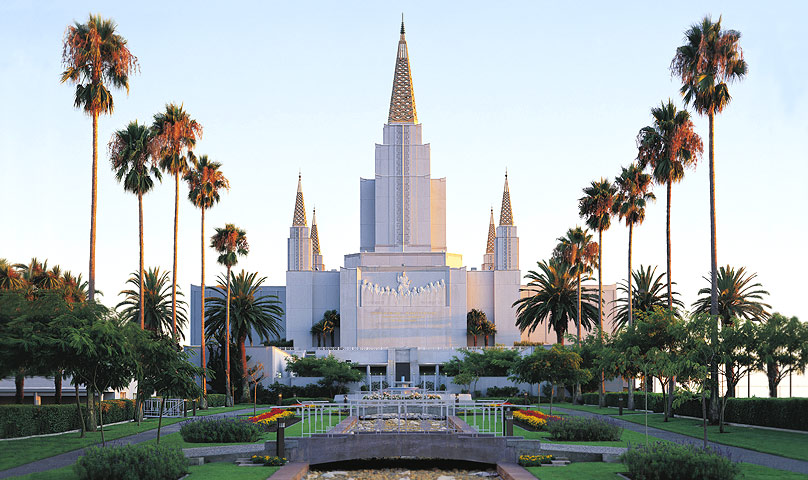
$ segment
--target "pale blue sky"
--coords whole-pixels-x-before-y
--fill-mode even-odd
[[[373,177],[373,143],[380,142],[390,95],[400,15],[404,9],[419,118],[432,149],[432,177],[447,177],[448,245],[471,267],[479,267],[485,246],[489,206],[499,210],[504,170],[508,168],[523,273],[545,258],[567,228],[578,223],[577,202],[585,185],[602,176],[612,178],[636,156],[635,135],[650,122],[649,108],[670,97],[682,104],[668,66],[687,26],[708,14],[724,16],[724,26],[740,30],[750,75],[731,89],[734,101],[716,123],[719,264],[745,265],[760,276],[775,310],[808,320],[803,275],[808,267],[805,240],[808,230],[808,157],[804,146],[808,133],[804,23],[808,10],[803,2],[612,2],[562,4],[558,2],[249,2],[224,6],[226,2],[3,2],[0,6],[0,163],[2,175],[0,256],[23,263],[34,256],[86,273],[90,191],[91,121],[72,107],[73,87],[59,84],[62,35],[67,25],[93,11],[115,19],[142,69],[131,81],[131,93],[115,92],[115,114],[100,119],[97,279],[106,304],[118,303],[116,295],[137,265],[137,203],[114,180],[105,151],[112,132],[134,119],[146,122],[169,101],[181,102],[206,129],[196,151],[221,162],[233,188],[207,216],[208,233],[228,221],[247,229],[252,253],[239,265],[267,276],[269,284],[283,284],[298,169],[302,170],[307,212],[317,205],[320,238],[327,269],[340,267],[343,255],[359,250],[359,177]],[[709,270],[707,158],[673,189],[673,278],[690,305]],[[172,259],[173,184],[168,181],[145,198],[146,265],[170,268]],[[664,188],[656,189],[660,200],[648,210],[646,223],[635,230],[634,264],[665,265]],[[180,281],[183,292],[199,280],[199,212],[183,197],[180,210]],[[615,222],[604,238],[604,281],[611,284],[625,277],[627,229]],[[209,284],[218,272],[212,252],[208,256]],[[707,140],[706,119],[695,116],[698,132]]]

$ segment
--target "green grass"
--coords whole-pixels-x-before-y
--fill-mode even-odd
[[[84,438],[80,438],[80,434],[76,432],[44,437],[39,437],[16,440],[0,440],[0,448],[4,452],[0,459],[0,471],[74,450],[101,443],[100,429],[96,432],[87,432]],[[106,440],[112,440],[140,433],[157,428],[158,419],[149,419],[143,421],[139,428],[135,422],[104,426],[104,435]],[[197,410],[197,416],[204,416],[247,408],[244,404],[233,407],[226,407],[211,408],[206,411]],[[162,425],[167,426],[185,420],[185,418],[163,418]]]
[[[230,463],[221,462],[219,463],[212,463],[200,466],[194,466],[190,467],[190,473],[187,480],[218,480],[224,478],[231,480],[262,480],[266,479],[276,472],[281,467],[240,467]]]
[[[540,480],[619,480],[617,473],[627,473],[627,469],[622,463],[604,463],[595,462],[591,463],[573,463],[566,467],[549,468],[545,467],[526,467],[528,471]],[[738,480],[805,480],[805,475],[744,463],[740,463],[741,473]]]
[[[25,475],[14,477],[17,480],[78,480],[78,475],[73,471],[73,465],[69,466],[42,472]]]
[[[561,408],[572,410],[581,411],[605,415],[612,415],[616,416],[619,415],[619,408],[605,407],[602,408],[595,405],[580,405],[568,403],[561,403],[559,404],[554,404],[554,408],[557,406]],[[644,412],[633,411],[626,408],[624,408],[623,415],[634,415],[643,414]],[[543,405],[542,411],[546,410]]]
[[[725,426],[725,433],[719,433],[718,426],[708,426],[708,440],[713,442],[801,460],[808,461],[808,434],[795,433],[745,427]],[[678,418],[671,419],[665,423],[663,414],[648,414],[648,427],[653,427],[698,438],[703,438],[702,420]],[[644,424],[644,416],[629,416],[622,419],[635,423]]]

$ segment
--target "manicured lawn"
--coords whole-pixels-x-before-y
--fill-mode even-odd
[[[605,407],[602,408],[595,405],[579,405],[568,403],[562,403],[553,406],[572,410],[581,411],[605,415],[619,415],[619,408]],[[644,414],[644,412],[634,411],[624,408],[623,413],[626,415],[639,415]],[[546,411],[546,409],[543,405],[542,411]]]
[[[201,466],[194,466],[190,467],[190,473],[187,480],[219,480],[223,478],[230,480],[263,480],[269,477],[277,471],[280,467],[239,467],[232,463],[224,462],[212,463]]]
[[[69,466],[42,472],[13,477],[18,480],[78,480],[78,477],[74,471],[72,465]]]
[[[808,434],[793,433],[747,427],[725,426],[725,433],[719,433],[718,426],[708,426],[708,440],[714,442],[782,456],[801,460],[808,461]],[[703,433],[701,420],[677,418],[670,419],[669,422],[664,422],[663,414],[648,414],[648,426],[699,438],[703,438]],[[644,424],[644,416],[624,416],[622,419],[640,424]]]
[[[573,463],[566,467],[557,467],[553,468],[543,467],[526,467],[529,472],[541,480],[620,480],[616,473],[627,473],[627,469],[622,463]],[[804,475],[745,463],[741,463],[741,479],[746,480],[792,480],[805,479]]]
[[[0,457],[0,471],[74,450],[101,443],[100,429],[96,432],[87,432],[83,439],[78,432],[51,436],[16,440],[0,440],[0,449],[4,452]],[[105,440],[112,440],[136,434],[157,428],[158,419],[144,419],[139,428],[135,422],[104,426]],[[211,408],[206,411],[197,410],[197,416],[203,416],[248,408],[244,404],[233,407],[227,407]],[[163,418],[163,426],[170,425],[185,420],[185,418]]]

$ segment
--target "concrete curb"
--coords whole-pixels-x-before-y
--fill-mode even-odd
[[[499,463],[496,465],[497,473],[505,480],[535,480],[536,477],[520,465],[513,463]]]

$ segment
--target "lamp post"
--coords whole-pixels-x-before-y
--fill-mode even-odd
[[[279,458],[285,458],[285,444],[284,440],[285,434],[285,420],[286,419],[282,418],[277,421],[276,446],[276,456]]]
[[[513,414],[510,408],[504,409],[504,436],[511,437],[513,436]]]
[[[278,396],[277,404],[278,406],[282,406],[282,394],[279,393]]]

